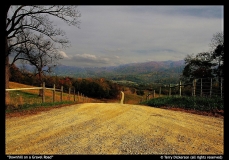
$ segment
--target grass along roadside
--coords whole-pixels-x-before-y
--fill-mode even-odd
[[[5,105],[6,113],[15,112],[20,112],[26,110],[30,110],[34,108],[41,107],[51,107],[69,104],[79,103],[86,102],[100,102],[99,100],[81,96],[75,95],[75,102],[74,100],[74,96],[73,94],[63,93],[62,102],[61,101],[61,93],[56,91],[55,98],[55,103],[53,103],[53,91],[51,90],[45,90],[45,103],[42,103],[42,97],[38,95],[39,91],[38,89],[33,89],[35,90],[25,90],[13,91],[9,91],[9,95],[10,96],[5,99]],[[27,85],[19,83],[13,82],[9,82],[10,88],[33,88],[34,86]]]
[[[69,101],[64,101],[60,102],[56,102],[52,103],[54,102],[37,103],[30,104],[26,103],[21,105],[18,105],[17,107],[10,105],[8,105],[6,111],[5,109],[5,113],[23,112],[23,111],[36,109],[39,108],[47,108],[57,106],[62,106],[67,105],[74,104],[77,102]]]
[[[211,115],[222,116],[224,115],[224,104],[223,99],[222,99],[219,97],[205,98],[207,97],[198,97],[178,96],[166,96],[164,97],[160,97],[148,100],[148,101],[141,102],[140,104],[154,107],[171,109],[174,110],[180,110],[195,113],[207,115]]]
[[[23,100],[25,97],[25,103],[27,98],[27,97],[29,98],[33,97],[33,98],[37,99],[35,101],[35,102],[39,101],[40,102],[42,101],[42,97],[38,96],[39,92],[39,90],[37,89],[32,89],[34,90],[30,90],[14,91],[9,91],[10,95],[10,99],[5,101],[8,102],[12,102],[16,101],[13,99],[16,98],[18,95],[20,98],[20,92],[21,94],[23,93]],[[27,85],[15,82],[9,82],[9,88],[32,88],[35,86]],[[52,90],[46,89],[45,92],[45,98],[46,102],[52,102],[53,92]],[[74,98],[73,94],[63,93],[63,101],[71,101],[75,100],[72,98]],[[60,101],[60,98],[61,96],[59,91],[56,91],[55,98],[56,101]],[[82,95],[81,97],[80,95],[78,100],[82,102],[83,98]],[[88,98],[91,100],[94,100],[90,98]],[[27,95],[25,94],[24,93],[28,93]],[[30,94],[31,97],[29,97]],[[77,94],[76,92],[75,94]],[[31,101],[30,99],[29,101]],[[32,96],[33,95],[35,96]]]
[[[44,108],[52,107],[55,106],[59,106],[69,104],[67,105],[76,103],[78,102],[64,100],[62,102],[59,100],[53,103],[52,101],[52,97],[48,96],[45,96],[46,102],[42,103],[42,101],[41,97],[37,94],[30,93],[22,91],[13,91],[9,92],[9,96],[10,95],[8,99],[6,99],[6,108],[5,112],[8,113],[18,112],[22,112],[26,110],[31,110],[43,107]]]

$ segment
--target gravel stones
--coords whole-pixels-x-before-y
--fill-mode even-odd
[[[20,117],[6,118],[6,154],[132,154],[184,154],[224,154],[224,134],[223,119],[187,113],[156,108],[144,106],[113,103],[85,103],[58,108],[35,115]]]

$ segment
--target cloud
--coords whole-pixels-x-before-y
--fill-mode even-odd
[[[77,54],[69,56],[69,58],[68,59],[64,59],[64,64],[77,66],[82,67],[99,67],[112,66],[116,66],[122,64],[123,64],[123,62],[120,58],[120,57],[116,55],[98,56],[91,54],[84,53],[82,54]]]
[[[156,61],[159,60],[181,60],[188,54],[197,53],[209,50],[209,44],[211,41],[213,34],[224,30],[223,25],[223,6],[150,6],[107,6],[78,6],[78,8],[82,14],[80,28],[66,26],[61,23],[61,27],[65,30],[68,38],[71,42],[71,47],[67,48],[68,57],[77,62],[73,65],[81,64],[83,66],[93,65],[97,66],[108,65],[114,65],[126,63],[130,63],[134,61],[139,62],[143,62],[152,59]],[[65,63],[68,64],[69,60]]]
[[[69,58],[69,57],[65,52],[61,51],[59,51],[59,54],[65,58]]]
[[[71,63],[73,63],[78,66],[96,66],[94,65],[98,66],[101,66],[109,64],[110,59],[105,57],[101,57],[91,54],[84,53],[82,54],[76,54],[71,56],[70,59]]]
[[[89,59],[91,60],[95,60],[98,58],[94,55],[90,54],[83,53],[85,54],[77,54],[73,57],[87,60]]]

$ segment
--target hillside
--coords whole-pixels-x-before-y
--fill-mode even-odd
[[[61,65],[54,68],[53,73],[50,75],[67,76],[85,78],[98,78],[102,77],[107,79],[110,80],[120,81],[125,80],[139,84],[144,83],[162,83],[166,84],[173,83],[177,83],[182,72],[184,65],[184,61],[182,60],[178,60],[180,61],[154,61],[142,63],[134,63],[117,66],[100,67],[87,68],[83,68],[72,66]],[[27,70],[32,71],[32,67],[27,65],[27,67],[26,65]]]

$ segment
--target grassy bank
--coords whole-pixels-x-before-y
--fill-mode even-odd
[[[161,97],[142,102],[140,103],[142,104],[155,107],[172,107],[176,108],[189,109],[203,111],[222,110],[224,110],[224,106],[223,99],[219,98],[221,97],[208,98],[202,97],[198,97],[174,96],[168,97],[170,96],[165,96],[167,97]]]
[[[35,90],[27,90],[9,91],[9,95],[10,96],[5,99],[5,105],[6,113],[16,112],[20,111],[36,109],[40,107],[47,107],[45,108],[51,107],[60,106],[77,103],[88,102],[100,102],[100,100],[81,96],[75,95],[75,102],[74,99],[74,95],[72,94],[63,93],[63,98],[62,96],[63,101],[61,103],[61,94],[60,92],[56,92],[55,99],[55,103],[53,103],[53,91],[51,90],[46,90],[45,93],[45,103],[42,103],[42,97],[38,95],[39,91],[38,89],[33,89]],[[10,88],[31,88],[35,86],[32,86],[14,82],[10,82]]]
[[[41,108],[46,108],[66,105],[74,104],[77,102],[69,101],[63,101],[61,102],[57,102],[51,103],[53,102],[37,103],[29,104],[27,103],[16,106],[12,105],[6,105],[6,108],[5,113],[9,113],[18,112],[29,110],[37,109],[43,107]]]

